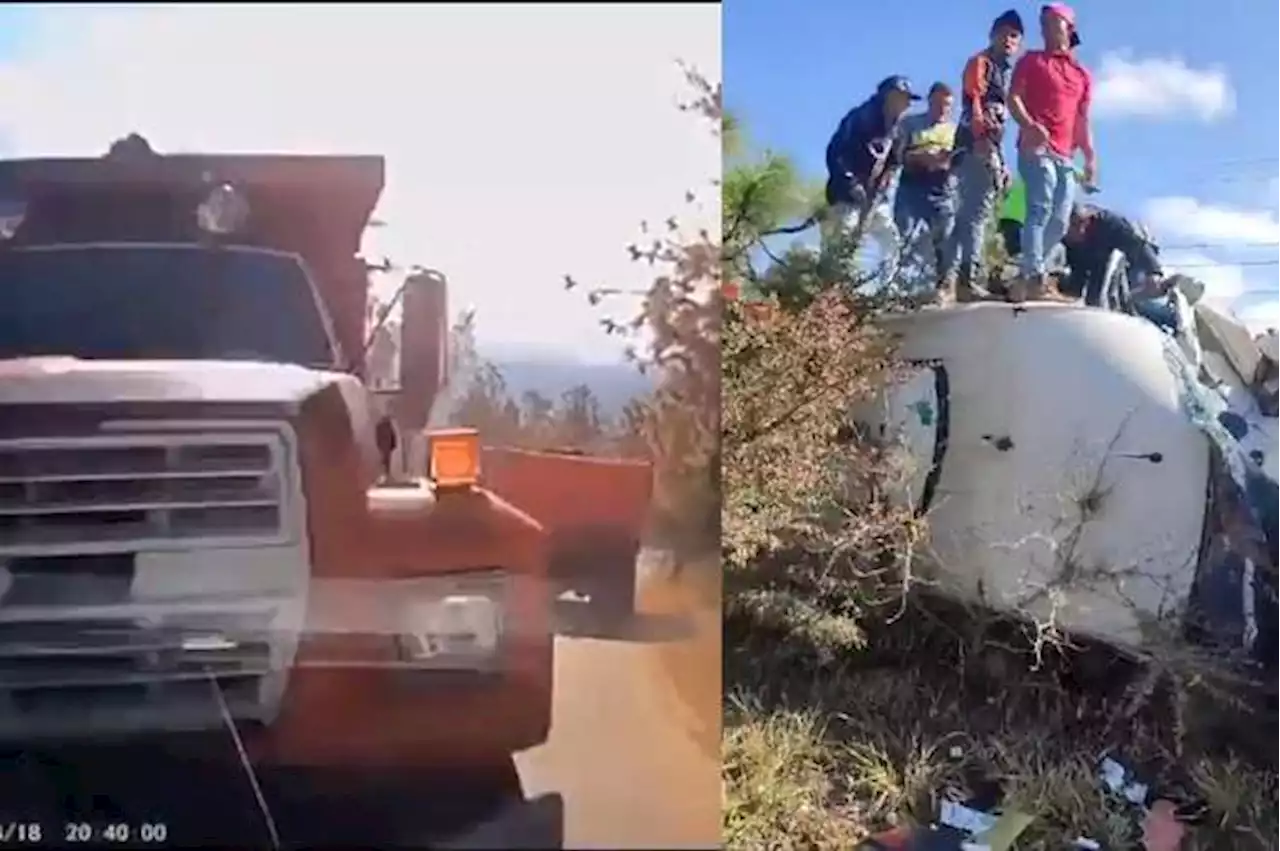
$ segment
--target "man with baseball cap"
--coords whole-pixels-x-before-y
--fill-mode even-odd
[[[1026,186],[1027,215],[1022,235],[1022,259],[1019,278],[1009,286],[1009,300],[1018,302],[1031,296],[1059,300],[1064,298],[1046,273],[1046,254],[1061,241],[1067,231],[1076,193],[1074,159],[1077,149],[1084,154],[1083,181],[1090,186],[1096,181],[1097,163],[1089,121],[1093,79],[1074,54],[1080,40],[1074,9],[1062,3],[1050,3],[1041,8],[1040,23],[1045,48],[1025,54],[1013,71],[1009,104],[1011,113],[1020,126],[1018,145],[1018,170]]]
[[[956,213],[954,229],[944,251],[937,298],[944,304],[959,296],[966,299],[983,293],[977,281],[980,272],[983,239],[999,193],[1007,185],[1008,177],[1002,150],[1013,59],[1021,47],[1023,23],[1016,10],[1008,10],[995,19],[989,31],[989,44],[967,61],[963,74],[961,116],[956,135],[952,169],[956,185]]]
[[[898,141],[898,131],[901,118],[912,102],[920,99],[905,76],[895,75],[881,81],[873,95],[849,111],[841,120],[826,148],[827,183],[826,200],[828,207],[822,226],[824,243],[843,243],[847,249],[854,250],[863,233],[876,236],[887,259],[895,258],[898,248],[896,231],[882,202],[884,193],[895,171],[901,164],[902,151]]]

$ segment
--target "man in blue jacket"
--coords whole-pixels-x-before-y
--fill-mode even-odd
[[[887,264],[896,261],[898,246],[897,234],[884,201],[885,192],[896,169],[901,165],[902,153],[898,132],[901,118],[913,101],[920,100],[906,77],[895,75],[882,80],[874,94],[843,117],[826,148],[827,181],[826,188],[827,211],[823,224],[824,241],[859,242],[863,235],[873,235],[879,242]]]

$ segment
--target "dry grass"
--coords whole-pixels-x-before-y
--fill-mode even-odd
[[[1090,682],[1081,682],[1075,662],[1058,659],[1033,672],[1026,657],[1003,651],[999,657],[964,658],[955,613],[915,605],[894,623],[853,627],[837,614],[822,615],[811,606],[791,622],[780,616],[789,605],[767,590],[730,592],[726,611],[725,704],[723,746],[725,847],[747,849],[848,849],[865,836],[896,824],[934,821],[942,795],[998,795],[1004,805],[1037,816],[1015,847],[1061,851],[1083,834],[1111,849],[1139,848],[1134,810],[1101,790],[1095,770],[1100,757],[1109,752],[1136,769],[1163,794],[1179,802],[1201,801],[1207,809],[1185,844],[1186,851],[1275,849],[1278,829],[1274,718],[1233,716],[1235,729],[1253,725],[1271,741],[1249,752],[1264,755],[1250,760],[1239,754],[1240,743],[1223,739],[1218,716],[1180,730],[1158,695],[1137,715],[1124,715],[1124,694],[1132,666],[1109,658]],[[1200,708],[1210,715],[1228,711],[1216,704]]]

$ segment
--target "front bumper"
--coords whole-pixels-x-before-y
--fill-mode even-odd
[[[552,645],[549,637],[520,645],[507,653],[502,670],[490,673],[467,671],[411,671],[375,668],[310,668],[303,663],[293,672],[280,717],[269,727],[246,729],[245,742],[256,763],[286,766],[328,766],[345,765],[458,769],[491,761],[545,742],[550,728]]]

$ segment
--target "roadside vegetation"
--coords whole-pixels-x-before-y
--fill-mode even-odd
[[[789,225],[807,219],[817,208],[817,193],[784,155],[750,150],[741,125],[726,117],[723,197],[725,304],[722,334],[722,523],[724,579],[723,829],[726,848],[752,849],[847,849],[895,825],[934,823],[943,800],[999,797],[1001,805],[1035,817],[1014,847],[1060,851],[1085,836],[1110,849],[1141,848],[1141,816],[1098,783],[1098,760],[1111,753],[1195,818],[1181,849],[1275,849],[1278,827],[1274,722],[1249,714],[1221,690],[1205,688],[1204,666],[1187,662],[1178,647],[1141,669],[1101,648],[1069,646],[1063,637],[943,603],[909,583],[913,554],[927,543],[926,520],[895,506],[884,496],[900,475],[891,454],[855,430],[845,417],[851,405],[876,393],[897,371],[892,340],[876,320],[896,303],[835,288],[835,270],[853,246],[780,248]]]

